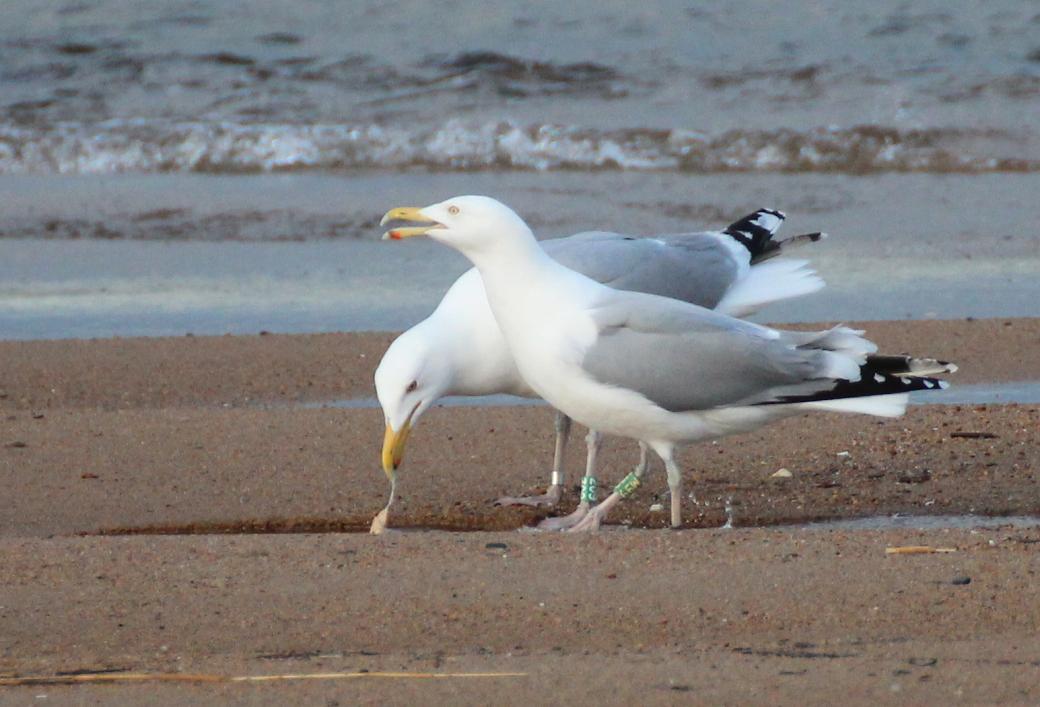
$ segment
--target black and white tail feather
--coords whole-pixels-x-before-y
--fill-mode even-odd
[[[845,358],[846,363],[858,364],[858,371],[848,370],[828,380],[831,376],[823,373],[823,380],[809,383],[815,390],[782,392],[774,390],[772,399],[755,403],[759,405],[795,405],[807,409],[853,412],[888,417],[896,417],[904,414],[911,392],[944,389],[949,383],[934,376],[956,372],[957,366],[951,362],[934,359],[912,357],[908,355],[884,355],[871,352],[874,345],[859,336],[860,332],[842,327],[837,327],[822,333],[820,338],[800,344],[799,348],[819,349],[821,353]],[[862,346],[859,342],[865,342],[869,347]]]
[[[812,242],[816,242],[827,237],[825,233],[817,232],[798,235],[786,240],[778,241],[773,239],[786,217],[784,212],[774,209],[762,208],[734,222],[722,231],[744,246],[749,251],[752,265],[780,255],[785,249]]]
[[[770,303],[813,293],[823,288],[826,284],[809,266],[808,261],[791,259],[770,260],[775,257],[786,253],[790,248],[826,238],[824,233],[803,234],[783,241],[773,240],[785,218],[785,213],[772,209],[759,209],[726,227],[721,233],[733,239],[748,250],[751,267],[746,276],[731,289],[717,306],[715,310],[737,317],[745,316]]]

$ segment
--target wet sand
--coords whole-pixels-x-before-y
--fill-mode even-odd
[[[1040,172],[979,175],[891,174],[860,176],[836,173],[716,174],[550,171],[426,173],[393,170],[375,173],[230,176],[189,174],[87,176],[0,176],[0,335],[6,339],[65,339],[127,336],[254,335],[263,330],[282,333],[392,331],[407,327],[431,311],[453,280],[469,266],[461,254],[426,240],[395,244],[380,242],[379,213],[393,204],[432,203],[452,194],[485,193],[506,200],[544,239],[596,228],[641,234],[678,233],[723,226],[761,205],[787,210],[782,236],[825,230],[832,236],[800,252],[828,283],[824,294],[771,305],[763,316],[782,322],[836,320],[1035,316],[1040,298],[1040,259],[1031,207],[1040,188]],[[921,209],[921,204],[945,204],[952,208]]]
[[[237,336],[199,336],[36,341],[0,341],[0,358],[4,363],[4,374],[0,382],[0,410],[38,410],[50,408],[92,408],[115,409],[255,404],[264,402],[321,401],[373,396],[373,372],[395,333],[342,333],[328,334]],[[1040,348],[1040,318],[1004,318],[992,319],[842,322],[865,330],[884,352],[919,352],[957,362],[960,369],[952,380],[962,384],[1040,379],[1040,361],[1029,353]],[[837,322],[776,325],[794,329],[812,329]]]
[[[598,702],[832,703],[840,699],[912,702],[1036,702],[1040,683],[1039,530],[810,530],[790,525],[808,520],[892,514],[1040,514],[1036,477],[1040,448],[1040,405],[921,406],[897,421],[825,414],[789,420],[761,432],[686,449],[688,529],[666,532],[666,514],[649,510],[666,488],[659,465],[610,529],[589,538],[509,531],[533,523],[547,511],[492,508],[495,497],[541,487],[551,459],[551,412],[541,407],[447,408],[430,412],[411,438],[391,527],[412,529],[382,536],[315,532],[363,530],[385,500],[386,484],[377,464],[382,421],[378,410],[294,406],[296,402],[370,396],[371,371],[391,334],[3,342],[0,526],[0,675],[42,675],[75,670],[162,670],[246,675],[338,671],[522,672],[524,677],[332,680],[263,684],[94,685],[0,688],[0,701],[28,702],[43,693],[55,701],[284,703],[288,702]],[[961,364],[955,383],[1040,379],[1040,319],[974,321],[867,323],[868,331],[886,350],[928,352]],[[601,476],[611,484],[635,462],[634,444],[612,439]],[[886,556],[886,546],[919,544],[957,549],[949,554]],[[579,477],[583,444],[577,434],[568,455],[569,481]],[[793,478],[770,478],[782,466]],[[729,515],[737,529],[719,529]]]

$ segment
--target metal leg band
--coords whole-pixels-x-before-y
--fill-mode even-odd
[[[582,478],[581,485],[581,492],[580,501],[594,504],[597,502],[598,490],[598,480],[593,476],[586,475]]]
[[[562,486],[564,483],[564,475],[562,472],[554,471],[551,472],[550,483],[553,486]]]
[[[614,492],[623,498],[626,498],[636,491],[641,484],[641,481],[635,472],[631,472],[614,487]]]

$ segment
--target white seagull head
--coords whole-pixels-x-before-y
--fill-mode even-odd
[[[429,342],[422,328],[416,327],[405,332],[390,345],[376,370],[374,378],[377,396],[383,411],[386,425],[382,453],[382,464],[384,472],[391,480],[402,461],[406,442],[410,432],[423,414],[437,399],[443,396],[452,382],[447,362],[441,356],[431,355]]]
[[[424,225],[393,228],[384,233],[383,238],[395,240],[424,235],[465,253],[477,252],[516,237],[530,238],[531,231],[521,218],[509,207],[490,197],[473,195],[454,197],[426,207],[398,207],[387,212],[381,221],[381,225],[394,221],[418,222]]]

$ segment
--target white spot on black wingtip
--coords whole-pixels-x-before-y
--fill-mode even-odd
[[[754,225],[773,233],[777,230],[784,219],[784,215],[780,212],[763,209],[758,211],[754,217],[749,222]]]
[[[886,380],[885,376],[881,375],[882,374],[875,373],[873,377],[876,383],[882,383]]]
[[[948,388],[950,384],[946,381],[945,381],[939,380],[941,381],[937,381],[939,389],[944,390]]]
[[[923,382],[923,383],[925,387],[931,389],[935,387],[936,383],[933,381],[926,379]]]
[[[906,377],[900,377],[900,382],[905,385],[910,385],[911,383],[911,379]]]

